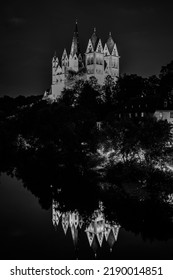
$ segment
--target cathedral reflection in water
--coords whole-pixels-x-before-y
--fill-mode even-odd
[[[93,250],[96,257],[97,249],[102,247],[104,240],[107,242],[111,252],[114,245],[117,240],[120,226],[114,222],[111,223],[106,220],[103,205],[100,201],[98,209],[94,211],[91,218],[88,222],[84,222],[84,220],[81,216],[77,210],[72,212],[73,211],[62,212],[58,209],[59,205],[58,201],[53,200],[52,205],[52,222],[56,230],[60,223],[65,235],[66,235],[69,228],[74,245],[77,246],[79,239],[79,232],[84,231],[88,240],[89,245]]]

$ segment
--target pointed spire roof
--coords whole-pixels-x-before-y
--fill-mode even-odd
[[[67,56],[68,58],[67,53],[66,49],[65,48],[62,55],[62,60],[66,58]]]
[[[93,46],[94,52],[96,48],[98,43],[99,39],[96,34],[96,28],[94,28],[94,31],[91,37],[91,41]]]
[[[115,43],[112,37],[111,32],[109,32],[109,37],[106,43],[110,54],[112,53],[114,45],[115,45]]]
[[[71,48],[70,54],[72,57],[76,54],[78,56],[80,52],[79,42],[78,27],[77,20],[76,20],[74,33],[73,36]]]
[[[52,60],[52,62],[56,61],[57,57],[56,52],[55,50]]]

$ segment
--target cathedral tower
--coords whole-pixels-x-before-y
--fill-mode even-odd
[[[52,60],[52,78],[51,95],[51,99],[56,99],[61,93],[64,87],[64,75],[62,71],[62,69],[60,65],[59,60],[55,52],[55,54]]]
[[[105,42],[104,51],[104,58],[105,76],[109,75],[113,77],[115,80],[116,81],[119,76],[119,57],[116,45],[111,35],[111,31],[109,34],[109,37],[106,43]]]
[[[94,27],[94,31],[91,37],[88,42],[88,44],[85,55],[85,63],[87,71],[87,75],[89,79],[91,76],[95,76],[98,81],[98,83],[102,85],[104,82],[104,53],[102,44],[101,39],[98,38],[96,34],[96,30]]]

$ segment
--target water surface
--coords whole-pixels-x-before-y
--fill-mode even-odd
[[[60,218],[56,225],[53,215],[52,207],[48,210],[44,210],[40,205],[37,198],[30,191],[23,187],[22,181],[18,180],[14,177],[12,178],[3,172],[0,181],[0,211],[1,221],[0,225],[1,247],[0,254],[2,259],[173,259],[173,237],[166,240],[159,240],[156,238],[144,238],[142,233],[135,233],[131,230],[126,229],[115,221],[109,222],[110,227],[118,228],[117,236],[110,235],[110,240],[106,239],[105,229],[102,225],[106,223],[106,219],[103,211],[100,221],[98,216],[96,223],[93,216],[91,221],[93,224],[92,230],[90,224],[85,225],[85,223],[79,226],[79,218],[75,228],[73,222],[69,223],[69,218],[66,219],[66,229],[64,230],[62,217],[69,217],[69,213],[72,215],[75,211],[60,211]],[[89,226],[93,235],[95,235],[91,244],[86,230]],[[100,245],[97,235],[100,229],[100,239]],[[149,232],[151,228],[146,228],[145,231]],[[99,204],[97,209],[95,209],[98,214]],[[98,228],[98,223],[101,228]]]

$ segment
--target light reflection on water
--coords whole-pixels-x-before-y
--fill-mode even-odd
[[[101,259],[172,259],[173,255],[173,238],[166,241],[143,239],[141,234],[135,234],[131,231],[126,230],[114,221],[108,221],[105,216],[103,205],[100,204],[89,218],[82,216],[76,211],[63,211],[58,209],[59,205],[57,201],[53,201],[52,208],[47,211],[42,209],[38,202],[37,198],[22,186],[22,182],[3,173],[0,182],[0,216],[1,220],[0,229],[1,243],[5,244],[1,249],[1,259],[92,259],[96,258]]]

